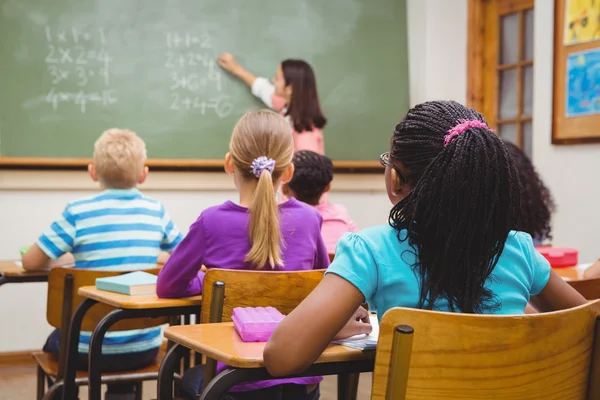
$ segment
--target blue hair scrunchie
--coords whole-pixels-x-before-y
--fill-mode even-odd
[[[261,174],[263,170],[267,170],[271,173],[273,173],[275,167],[275,163],[276,163],[274,159],[268,158],[265,156],[260,156],[252,161],[251,168],[252,172],[256,178],[260,178]]]

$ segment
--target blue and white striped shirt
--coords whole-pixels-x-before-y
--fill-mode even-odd
[[[68,203],[61,217],[51,225],[49,229],[40,236],[36,243],[50,258],[55,259],[68,252],[73,254],[76,268],[93,268],[105,270],[138,270],[155,268],[160,251],[171,252],[183,238],[163,206],[160,202],[144,195],[136,188],[124,190],[110,189],[94,195]],[[162,340],[160,328],[149,328],[144,330],[108,332],[103,344],[103,354],[113,354],[145,351],[161,346]],[[79,347],[80,352],[88,352],[90,332],[82,332]]]

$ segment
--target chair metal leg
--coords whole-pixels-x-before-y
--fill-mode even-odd
[[[356,400],[359,381],[360,375],[359,373],[352,373],[348,374],[342,374],[338,375],[338,400]]]
[[[64,385],[64,381],[58,381],[53,385],[51,386],[45,394],[42,400],[59,400],[62,394],[63,395],[64,395],[65,389]],[[77,394],[74,394],[76,395],[70,399],[75,399],[77,398]]]
[[[142,395],[143,387],[143,383],[141,380],[140,382],[136,382],[135,387],[136,393],[135,400],[142,400],[143,396]]]
[[[190,368],[191,356],[191,352],[189,351],[184,355],[183,362],[183,367],[181,371],[181,374]],[[190,325],[191,318],[190,314],[185,314],[184,317],[183,324],[186,325]]]
[[[64,387],[63,396],[64,400],[69,400],[76,399],[78,388],[75,383],[76,373],[76,361],[79,355],[78,350],[79,339],[83,318],[88,310],[97,302],[91,299],[85,299],[78,307],[72,317],[69,332],[67,343],[67,351],[64,378]]]
[[[105,334],[111,326],[123,318],[122,314],[127,314],[123,309],[115,309],[106,315],[98,324],[91,335],[88,360],[88,376],[89,384],[88,388],[89,394],[89,400],[101,400],[101,383],[102,373],[101,368],[102,344]]]
[[[36,399],[38,400],[42,400],[44,395],[45,389],[45,382],[46,378],[44,370],[39,366],[37,368],[37,390]]]
[[[386,400],[400,400],[405,399],[406,394],[413,340],[414,328],[404,325],[400,325],[395,328],[393,339],[390,366],[387,385]]]
[[[189,355],[189,349],[180,345],[174,344],[167,353],[162,362],[159,370],[157,384],[157,391],[158,399],[163,400],[171,400],[173,397],[173,388],[174,374],[179,369],[181,360],[187,352]]]

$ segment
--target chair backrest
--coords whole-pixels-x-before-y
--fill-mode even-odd
[[[47,310],[47,320],[50,325],[57,328],[65,328],[64,322],[69,322],[77,307],[85,298],[77,294],[79,288],[85,286],[94,286],[96,278],[115,276],[132,271],[106,271],[70,268],[54,268],[50,273],[48,279]],[[120,321],[112,327],[109,331],[136,329],[157,326],[168,323],[169,318],[151,318],[127,319]],[[85,331],[92,331],[101,319],[115,308],[100,303],[93,306],[85,315],[81,329]],[[144,270],[156,275],[160,269]],[[68,314],[67,320],[63,321],[64,314]]]
[[[230,322],[234,307],[265,307],[270,306],[275,308],[285,315],[289,314],[318,284],[324,276],[324,270],[316,270],[285,272],[275,271],[248,271],[217,269],[211,269],[205,275],[203,285],[203,296],[201,314],[201,321],[205,323],[210,321],[210,317],[213,298],[214,282],[220,282],[224,283],[225,294],[222,311],[222,322]]]
[[[328,254],[329,258],[329,261],[332,262],[333,262],[333,261],[335,257],[335,253],[330,253]]]
[[[479,398],[514,399],[526,400],[537,399],[585,399],[587,393],[590,399],[600,398],[600,325],[597,318],[600,313],[600,300],[573,309],[550,313],[512,316],[457,314],[400,308],[390,309],[381,320],[373,381],[372,399],[437,399]],[[396,376],[389,376],[392,369]]]
[[[588,300],[593,300],[600,299],[600,278],[596,278],[592,279],[570,280],[566,282],[570,285],[584,297]]]

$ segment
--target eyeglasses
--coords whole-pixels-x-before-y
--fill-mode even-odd
[[[394,169],[403,181],[404,183],[408,183],[408,178],[403,174],[397,166],[393,164],[390,160],[389,152],[386,152],[380,155],[380,162],[382,166],[387,167]]]

